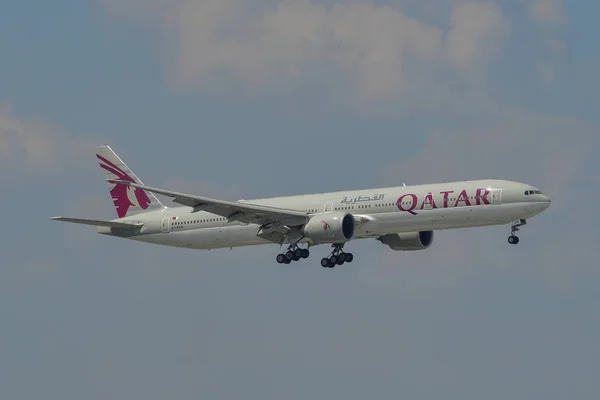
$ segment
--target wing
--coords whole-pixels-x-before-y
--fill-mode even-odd
[[[142,189],[143,190],[172,198],[174,202],[186,206],[193,208],[193,212],[205,211],[228,218],[231,221],[237,221],[262,225],[273,223],[280,223],[281,225],[292,226],[304,225],[309,219],[308,215],[304,212],[295,210],[267,206],[242,202],[221,200],[200,196],[187,194],[155,188],[126,181],[113,181],[118,184],[122,184]]]

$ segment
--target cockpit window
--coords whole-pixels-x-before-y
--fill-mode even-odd
[[[526,196],[530,194],[530,191],[525,191],[525,194]]]
[[[536,190],[535,193],[538,194],[542,194],[542,192],[538,190]]]

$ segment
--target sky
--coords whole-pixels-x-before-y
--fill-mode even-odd
[[[4,228],[0,233],[0,391],[5,399],[193,399],[409,398],[414,399],[593,399],[600,390],[600,319],[599,214],[594,207],[600,192],[600,93],[597,1],[529,0],[481,1],[443,0],[253,0],[117,0],[30,2],[6,0],[0,8],[0,177]],[[172,249],[96,235],[95,229],[48,221],[54,215],[107,219],[117,218],[93,152],[101,144],[110,144],[146,184],[227,199],[237,199],[485,178],[506,179],[529,183],[551,197],[552,206],[521,229],[519,246],[508,246],[509,226],[437,232],[431,249],[410,253],[395,252],[375,240],[352,241],[346,248],[356,256],[352,264],[329,270],[317,263],[329,250],[315,247],[311,258],[285,267],[275,263],[278,246],[205,251]]]

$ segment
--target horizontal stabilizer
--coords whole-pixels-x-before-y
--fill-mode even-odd
[[[51,220],[67,222],[87,225],[96,226],[115,228],[122,229],[133,229],[141,227],[144,224],[138,223],[128,223],[107,221],[86,219],[82,219],[61,217],[52,217]]]

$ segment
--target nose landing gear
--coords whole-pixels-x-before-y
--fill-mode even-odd
[[[513,245],[517,245],[519,242],[519,237],[517,237],[514,233],[520,230],[519,228],[527,223],[525,219],[519,219],[521,220],[514,221],[511,226],[511,234],[508,239],[508,243]]]

